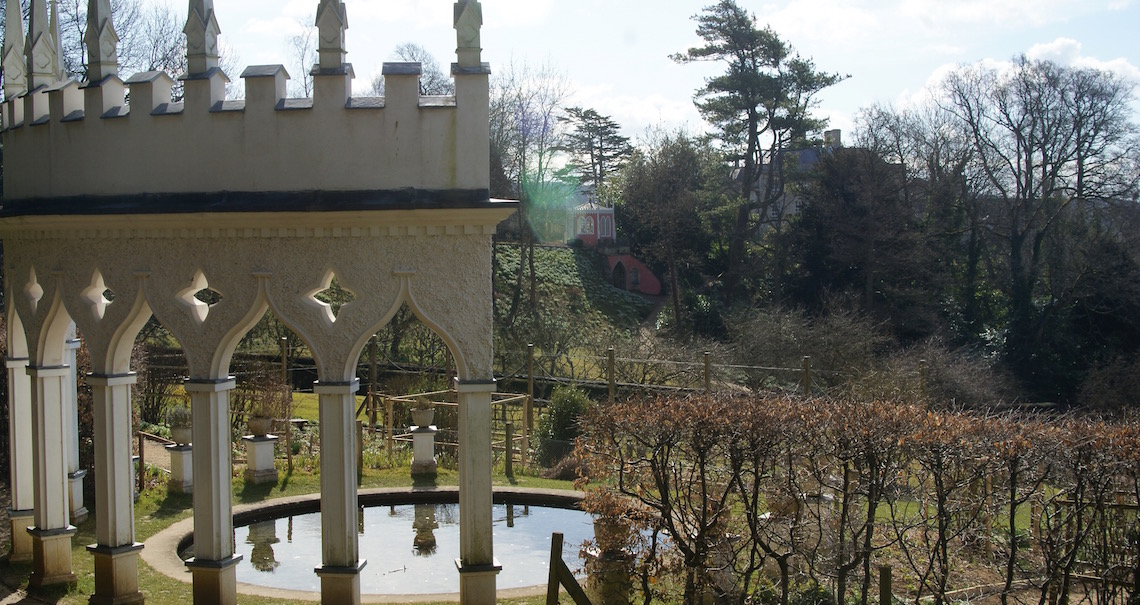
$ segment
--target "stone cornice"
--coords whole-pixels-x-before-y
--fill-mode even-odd
[[[499,202],[484,207],[446,209],[364,210],[333,212],[246,212],[132,215],[127,222],[121,215],[84,216],[80,215],[35,215],[11,216],[0,219],[0,237],[7,239],[78,239],[261,238],[420,237],[425,236],[492,235],[497,225],[516,210],[517,202]]]

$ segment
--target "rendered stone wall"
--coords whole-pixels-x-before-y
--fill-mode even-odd
[[[487,134],[487,73],[456,74],[456,97],[421,97],[418,93],[418,75],[387,75],[386,98],[344,98],[344,90],[327,92],[335,98],[323,104],[319,86],[316,99],[284,99],[285,69],[250,67],[246,77],[247,101],[204,101],[195,104],[188,93],[186,103],[169,103],[171,79],[159,75],[138,77],[128,86],[132,103],[126,106],[120,93],[101,115],[85,111],[85,96],[106,94],[104,90],[81,90],[75,81],[12,100],[5,104],[5,200],[150,193],[396,190],[410,188],[429,190],[486,190],[489,185]],[[36,115],[36,107],[51,107],[47,113]],[[45,97],[47,104],[32,97]]]

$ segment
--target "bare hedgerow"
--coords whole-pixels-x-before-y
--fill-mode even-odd
[[[862,400],[877,400],[924,403],[947,409],[983,409],[1015,400],[1017,392],[1013,379],[992,364],[989,360],[966,349],[950,349],[941,339],[933,338],[876,361],[871,369],[860,375],[854,376],[844,389],[847,396]]]
[[[739,311],[726,318],[729,333],[733,335],[734,359],[738,365],[800,369],[803,356],[810,356],[814,383],[824,388],[846,383],[851,377],[863,375],[875,368],[876,360],[889,346],[891,339],[879,324],[859,314],[839,309],[830,309],[817,316],[810,316],[799,310],[787,310],[775,306]],[[754,389],[784,388],[799,381],[799,374],[777,374],[761,369],[747,372],[742,381]]]

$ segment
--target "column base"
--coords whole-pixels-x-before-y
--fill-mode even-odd
[[[8,509],[10,523],[11,549],[3,560],[15,563],[32,561],[33,555],[32,537],[27,531],[28,527],[34,524],[34,510],[18,510]]]
[[[167,484],[168,492],[183,494],[191,494],[193,490],[193,484],[192,445],[170,445],[165,446],[171,457],[171,474]]]
[[[138,590],[138,553],[144,548],[140,542],[131,545],[116,547],[108,547],[96,545],[91,545],[86,548],[93,555],[95,571],[95,593],[89,599],[89,605],[133,605],[145,602],[145,596]]]
[[[247,468],[242,475],[247,482],[254,484],[276,484],[279,479],[279,473],[277,469],[272,469],[258,470]]]
[[[74,586],[77,579],[72,569],[71,550],[71,538],[76,532],[74,525],[66,528],[43,530],[35,528],[27,528],[27,533],[31,535],[33,555],[33,569],[29,579],[29,586],[35,588],[63,584]]]
[[[236,605],[237,601],[236,578],[236,565],[242,560],[242,556],[238,555],[220,561],[191,559],[184,564],[190,569],[192,574],[193,594],[193,603],[198,604],[225,605]]]
[[[503,568],[496,557],[491,564],[477,565],[464,565],[460,559],[455,559],[455,564],[460,574],[460,605],[494,605],[496,601],[496,577]]]
[[[89,510],[84,506],[83,497],[83,480],[88,471],[81,469],[67,475],[68,480],[69,502],[73,508],[69,512],[69,517],[71,525],[78,525],[85,521],[89,516]]]
[[[359,579],[361,570],[367,565],[366,561],[360,561],[356,567],[321,566],[315,569],[316,574],[321,578],[321,602],[351,605],[359,605],[361,601],[360,581]]]
[[[436,476],[438,468],[437,463],[434,459],[426,461],[413,461],[411,464],[411,475],[419,477],[422,476]]]

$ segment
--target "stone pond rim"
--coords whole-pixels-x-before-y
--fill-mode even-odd
[[[192,579],[191,573],[177,554],[193,544],[193,516],[175,523],[147,539],[139,556],[156,571],[166,576],[190,584]],[[459,492],[458,486],[432,486],[427,487],[372,488],[358,491],[358,506],[365,507],[423,503],[436,504],[453,504],[458,502]],[[233,526],[238,527],[286,516],[320,512],[320,493],[267,500],[259,503],[236,505],[233,510]],[[493,501],[497,504],[507,503],[558,508],[578,508],[586,492],[572,490],[496,486],[493,491]],[[272,598],[318,602],[321,593],[280,589],[238,582],[238,593]],[[459,592],[434,594],[385,595],[361,594],[361,603],[397,603],[459,600]],[[543,584],[524,588],[499,590],[499,599],[546,594],[545,578]]]

